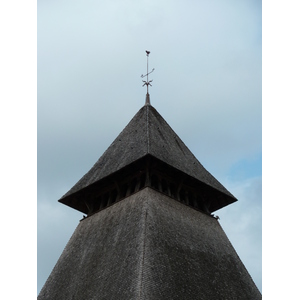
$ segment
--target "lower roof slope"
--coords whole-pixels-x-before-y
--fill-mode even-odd
[[[247,299],[252,300],[261,299],[261,295],[216,219],[182,204],[150,188],[146,188],[87,218],[80,222],[39,295],[38,300],[52,299],[61,300],[103,299],[126,300],[166,300],[183,299],[187,300],[208,299]]]
[[[229,204],[237,199],[216,179],[207,171],[157,111],[150,105],[144,105],[137,113],[129,123],[104,153],[89,171],[59,200],[68,205],[68,200],[64,200],[71,197],[79,191],[88,187],[114,173],[128,166],[139,159],[147,155],[150,155],[179,170],[222,193],[230,198]]]

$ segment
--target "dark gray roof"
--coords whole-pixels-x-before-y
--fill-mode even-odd
[[[146,188],[81,221],[70,239],[56,265],[38,296],[38,300],[55,299],[55,300],[110,299],[118,300],[151,299],[155,300],[182,299],[188,300],[225,299],[254,300],[261,299],[261,295],[254,283],[216,219],[182,204],[150,188]]]
[[[90,170],[59,200],[61,200],[81,190],[119,170],[129,165],[135,161],[147,155],[151,155],[156,158],[179,170],[200,181],[232,198],[236,202],[236,198],[206,170],[157,111],[150,105],[144,105],[137,113],[129,123]]]

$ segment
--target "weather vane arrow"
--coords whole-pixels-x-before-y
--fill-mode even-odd
[[[150,53],[151,52],[146,50],[147,60],[147,73],[145,75],[141,75],[141,78],[143,78],[147,76],[147,81],[143,80],[144,84],[142,85],[145,86],[146,84],[147,88],[146,103],[150,104],[149,94],[148,91],[148,87],[149,85],[152,86],[151,83],[153,80],[148,81],[148,75],[152,73],[155,69],[153,67],[152,71],[148,72],[148,58]]]

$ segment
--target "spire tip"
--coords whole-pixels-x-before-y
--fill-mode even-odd
[[[145,105],[151,105],[150,100],[150,96],[148,92],[146,95]]]

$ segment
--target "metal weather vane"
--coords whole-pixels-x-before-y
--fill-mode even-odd
[[[147,73],[145,75],[141,75],[141,78],[143,78],[147,76],[147,80],[145,80],[147,81],[143,80],[144,84],[142,85],[145,86],[146,84],[147,88],[147,95],[148,93],[148,87],[149,85],[152,86],[151,83],[154,80],[150,80],[149,82],[148,78],[148,75],[152,73],[155,69],[153,67],[152,71],[148,72],[148,58],[150,53],[151,52],[146,50],[147,60]]]

